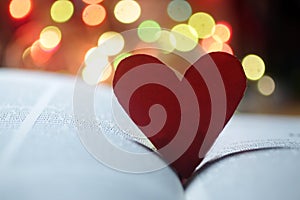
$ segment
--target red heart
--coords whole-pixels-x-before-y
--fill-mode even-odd
[[[181,81],[175,74],[173,70],[156,58],[148,55],[135,55],[127,58],[121,61],[115,73],[113,82],[114,92],[119,102],[130,117],[140,129],[150,140],[158,150],[166,161],[170,162],[172,167],[176,170],[180,178],[184,179],[188,178],[203,159],[199,154],[200,150],[207,152],[216,138],[233,114],[243,96],[246,86],[246,79],[241,64],[238,59],[229,54],[221,52],[214,52],[203,56],[196,61],[193,65],[189,67]],[[150,107],[157,104],[161,105],[164,109],[163,113],[160,107]],[[220,125],[219,129],[217,126],[218,122]]]

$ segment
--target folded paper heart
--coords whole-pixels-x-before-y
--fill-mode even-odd
[[[149,55],[133,55],[121,61],[115,73],[113,82],[114,92],[119,102],[128,115],[139,128],[148,138],[156,148],[161,155],[175,170],[181,179],[188,179],[202,160],[204,156],[233,114],[244,94],[246,86],[246,79],[241,64],[237,58],[229,54],[221,52],[215,52],[204,55],[188,68],[181,80],[172,69],[156,58]]]

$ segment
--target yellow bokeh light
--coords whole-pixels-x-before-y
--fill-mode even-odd
[[[196,31],[198,35],[199,38],[207,38],[211,36],[213,34],[215,26],[215,22],[212,16],[206,13],[202,12],[198,12],[198,13],[193,14],[190,18],[188,22],[189,25],[193,27]]]
[[[107,56],[102,54],[101,49],[100,50],[97,46],[96,48],[92,48],[86,53],[85,60],[85,67],[82,72],[82,76],[85,82],[91,85],[93,85],[98,84],[101,80],[104,71],[109,65],[108,57]]]
[[[246,75],[249,80],[257,80],[261,78],[264,74],[265,70],[265,64],[263,60],[258,56],[253,54],[249,54],[251,55],[247,55],[242,61],[242,64]]]
[[[160,32],[160,36],[158,40],[156,41],[157,43],[158,48],[164,52],[162,53],[168,53],[172,52],[175,48],[176,44],[176,39],[174,35],[169,31],[165,30],[163,30]]]
[[[113,72],[113,69],[111,65],[108,65],[104,70],[101,76],[100,81],[103,82],[110,78]]]
[[[161,31],[161,27],[160,26],[156,21],[152,20],[146,20],[141,23],[138,28],[138,35],[141,40],[145,42],[149,42],[149,43],[157,41],[159,39]]]
[[[40,40],[39,40],[42,47],[43,48],[47,50],[50,50],[58,46],[61,41],[62,35],[60,29],[54,26],[48,26],[41,31],[40,36]]]
[[[123,23],[127,24],[135,22],[140,16],[141,14],[141,8],[138,2],[137,2],[133,0],[120,0],[116,5],[114,9],[114,14],[117,20]]]
[[[108,78],[106,73],[105,72],[109,66],[109,65],[102,68],[101,67],[87,66],[82,70],[82,77],[85,82],[90,85],[95,85]]]
[[[82,19],[86,25],[92,26],[96,26],[102,23],[106,17],[106,12],[105,8],[101,5],[96,4],[92,4],[85,7],[82,14]]]
[[[167,10],[169,17],[175,21],[180,22],[186,21],[191,15],[192,13],[192,9],[190,5],[187,1],[179,0],[174,0],[169,3]]]
[[[102,53],[102,50],[98,47],[94,48],[91,48],[91,49],[87,51],[85,58],[85,63],[86,67],[92,67],[92,66],[96,68],[102,68],[106,67],[107,64],[108,66],[108,57]]]
[[[97,48],[98,47],[94,47],[90,48],[85,54],[84,59],[85,62],[89,57],[90,55],[91,57],[91,55]]]
[[[174,35],[176,43],[175,49],[176,49],[179,51],[185,52],[190,51],[195,48],[198,43],[198,37],[197,33],[195,29],[189,25],[185,24],[178,24],[172,28],[171,33]]]
[[[102,2],[104,0],[83,0],[84,3],[89,4],[97,4]]]
[[[99,71],[92,68],[86,67],[82,70],[82,77],[85,82],[90,85],[95,85],[99,83],[100,81],[100,76]]]
[[[223,43],[214,39],[213,37],[208,37],[210,38],[206,38],[201,41],[201,45],[202,47],[207,53],[212,52],[220,51],[228,53],[233,55],[233,51],[230,45],[226,43]]]
[[[97,49],[97,47],[93,47],[89,49],[86,53],[84,58],[85,62],[91,54]]]
[[[52,20],[56,22],[61,23],[68,21],[72,16],[74,12],[74,7],[71,1],[67,0],[60,0],[58,1],[57,1],[52,4],[50,12]]]
[[[100,49],[102,49],[103,54],[110,56],[116,55],[117,54],[121,52],[124,47],[125,43],[123,36],[119,33],[111,31],[107,32],[106,32],[101,35],[98,41],[98,45]]]
[[[32,1],[30,0],[12,0],[9,5],[9,11],[12,17],[16,19],[20,19],[26,17],[30,12],[32,8]]]
[[[106,73],[107,68],[101,69],[103,70],[99,69],[90,67],[85,67],[82,71],[82,77],[85,82],[90,85],[96,85],[100,83],[100,82],[105,80],[111,75]]]
[[[31,51],[31,47],[26,48],[23,52],[22,57],[22,59],[24,63],[26,59],[29,55],[30,56]]]
[[[223,47],[223,43],[218,42],[214,42],[209,46],[208,51],[209,52],[217,52],[222,51]]]
[[[262,95],[267,96],[268,96],[274,93],[275,89],[275,83],[273,79],[269,76],[265,75],[267,76],[264,76],[259,80],[257,85],[258,89],[258,90]]]
[[[132,55],[131,53],[121,53],[123,54],[119,54],[118,57],[117,55],[113,62],[113,67],[116,69],[121,61],[126,58]]]
[[[218,24],[215,26],[215,30],[214,33],[212,37],[219,42],[223,42],[223,43],[228,41],[229,40],[231,36],[231,32],[229,28],[226,25],[222,24]]]

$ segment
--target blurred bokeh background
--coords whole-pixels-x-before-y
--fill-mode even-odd
[[[172,51],[182,51],[187,52],[193,49],[193,43],[185,43],[171,33],[181,33],[202,46],[206,52],[223,51],[236,55],[241,61],[248,79],[248,88],[244,99],[239,108],[240,112],[246,112],[300,115],[300,71],[298,51],[300,43],[298,39],[300,34],[299,23],[300,0],[262,0],[258,1],[248,0],[149,0],[57,0],[0,0],[0,66],[4,67],[40,70],[79,75],[90,84],[96,84],[100,81],[109,84],[118,63],[121,59],[135,52],[127,52],[123,49],[127,42],[120,33],[129,30],[136,29],[136,37],[141,41],[135,44],[138,53],[148,53],[140,48],[144,44],[157,43],[168,51],[157,52],[157,54],[171,55]],[[103,72],[101,80],[95,80],[94,74]],[[82,66],[83,70],[79,71]]]

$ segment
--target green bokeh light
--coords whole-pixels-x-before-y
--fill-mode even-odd
[[[117,55],[113,62],[113,67],[116,69],[121,61],[126,58],[132,55],[132,53],[121,53],[123,54],[119,54],[118,57]]]
[[[192,9],[190,5],[187,1],[181,0],[174,0],[169,3],[167,10],[169,17],[175,21],[180,22],[186,21],[191,15],[192,13]]]
[[[138,28],[138,35],[141,40],[149,43],[157,41],[160,37],[161,28],[159,24],[156,21],[152,20],[146,20],[141,23]]]

